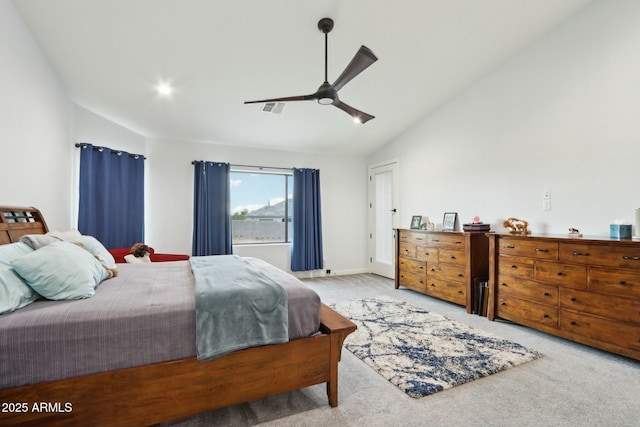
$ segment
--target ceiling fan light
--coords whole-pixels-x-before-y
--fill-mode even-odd
[[[353,119],[354,123],[361,124],[362,124],[362,121],[360,117],[358,116],[354,116]]]
[[[322,97],[317,100],[318,103],[322,105],[330,105],[334,103],[334,99],[330,97]]]

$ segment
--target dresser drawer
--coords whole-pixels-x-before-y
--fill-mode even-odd
[[[515,321],[521,323],[527,324],[532,322],[550,327],[557,328],[558,322],[558,312],[557,308],[540,304],[525,300],[506,294],[499,293],[496,308],[496,315],[502,318]]]
[[[500,254],[516,256],[521,256],[539,259],[558,260],[558,242],[523,239],[500,238],[498,250]]]
[[[423,246],[416,246],[416,256],[418,259],[426,261],[437,262],[438,260],[439,249],[433,247]]]
[[[524,278],[533,279],[534,275],[534,260],[525,258],[508,257],[500,256],[498,264],[498,273],[501,275],[507,275]]]
[[[636,322],[640,330],[640,300],[633,298],[628,298],[604,294],[600,294],[579,290],[562,288],[560,291],[560,308],[573,310],[598,315],[609,318],[629,322]]]
[[[451,234],[447,233],[436,233],[432,234],[428,234],[427,243],[429,246],[440,247],[438,248],[444,247],[464,249],[465,245],[465,241],[464,237],[460,234],[454,233]]]
[[[425,292],[426,286],[426,276],[408,272],[404,271],[400,271],[399,276],[399,285],[421,292]]]
[[[399,257],[399,269],[402,271],[417,273],[425,274],[426,268],[426,262],[407,258],[403,257]]]
[[[439,249],[438,261],[444,263],[454,264],[463,266],[466,265],[466,256],[464,250],[451,249],[445,248],[441,248],[443,249]]]
[[[401,243],[424,244],[426,243],[427,234],[425,233],[402,230],[400,231],[399,242]]]
[[[582,313],[576,313],[566,310],[561,309],[559,325],[561,330],[565,331],[605,343],[619,346],[637,351],[640,351],[640,328],[638,325],[628,324],[618,321],[606,319],[591,315]]]
[[[429,264],[427,270],[427,274],[430,281],[432,278],[463,283],[466,283],[467,279],[466,280],[465,268],[453,265],[441,264]]]
[[[416,257],[416,252],[417,248],[415,244],[405,243],[400,243],[399,246],[399,254],[400,256],[404,256],[414,258]]]
[[[581,266],[541,261],[536,261],[534,271],[534,278],[537,280],[554,283],[564,286],[576,288],[587,288],[587,270],[586,266]]]
[[[640,273],[629,270],[618,270],[596,267],[590,269],[589,276],[589,289],[593,291],[600,292],[623,295],[633,297],[640,298]]]
[[[500,275],[497,284],[497,291],[499,296],[505,293],[524,299],[556,307],[558,303],[558,287],[555,285],[541,283],[525,279],[518,279],[510,276]]]
[[[452,302],[462,305],[466,305],[466,288],[465,284],[453,282],[449,282],[433,278],[429,278],[427,281],[426,292],[429,295]]]
[[[560,260],[564,262],[622,268],[629,269],[640,269],[640,243],[636,247],[581,244],[571,244],[568,243],[560,245]]]

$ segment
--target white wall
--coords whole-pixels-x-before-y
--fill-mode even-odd
[[[402,225],[408,228],[411,214],[427,215],[440,224],[445,211],[457,211],[464,223],[477,214],[496,231],[502,230],[502,220],[512,216],[528,220],[534,233],[566,233],[569,227],[577,228],[586,235],[608,235],[610,223],[618,218],[633,222],[633,211],[640,203],[640,2],[632,0],[609,0],[596,3],[494,71],[370,158],[369,163],[395,157],[400,159]],[[551,211],[541,210],[544,189],[551,189]]]
[[[352,158],[328,154],[287,152],[162,139],[149,139],[146,145],[148,186],[152,189],[147,196],[147,243],[160,252],[191,253],[193,205],[193,160],[221,161],[236,164],[279,167],[306,167],[320,169],[324,243],[325,268],[339,274],[364,271],[368,268],[366,246],[366,216],[367,194],[366,179],[367,169],[365,160],[361,158]],[[259,257],[285,270],[290,271],[290,245],[234,246],[234,254]]]
[[[21,206],[35,206],[42,211],[50,229],[67,229],[72,226],[70,213],[72,208],[71,195],[71,165],[73,153],[71,133],[72,109],[71,104],[60,82],[15,9],[11,1],[1,0],[0,5],[0,95],[0,144],[2,149],[0,171],[0,203],[4,205]]]

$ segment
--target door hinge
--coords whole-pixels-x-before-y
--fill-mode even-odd
[[[370,257],[370,263],[372,263],[372,257]]]

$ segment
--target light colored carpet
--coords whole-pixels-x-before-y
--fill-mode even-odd
[[[384,426],[492,427],[496,426],[565,427],[637,426],[640,400],[640,362],[578,344],[505,321],[490,321],[484,317],[467,314],[463,308],[403,288],[395,290],[392,280],[369,274],[359,274],[304,280],[316,290],[326,304],[362,298],[371,298],[383,295],[401,300],[542,352],[544,358],[420,399],[411,398],[378,374],[347,350],[343,350],[339,370],[339,407],[331,408],[327,403],[326,388],[323,384],[284,394],[206,413],[169,424],[180,427],[231,426],[299,427]]]
[[[404,302],[383,297],[361,299],[342,302],[332,305],[334,309],[357,324],[359,328],[347,337],[343,346],[385,378],[413,398],[419,398],[490,375],[541,357],[541,353],[518,344],[472,328],[462,323]]]

